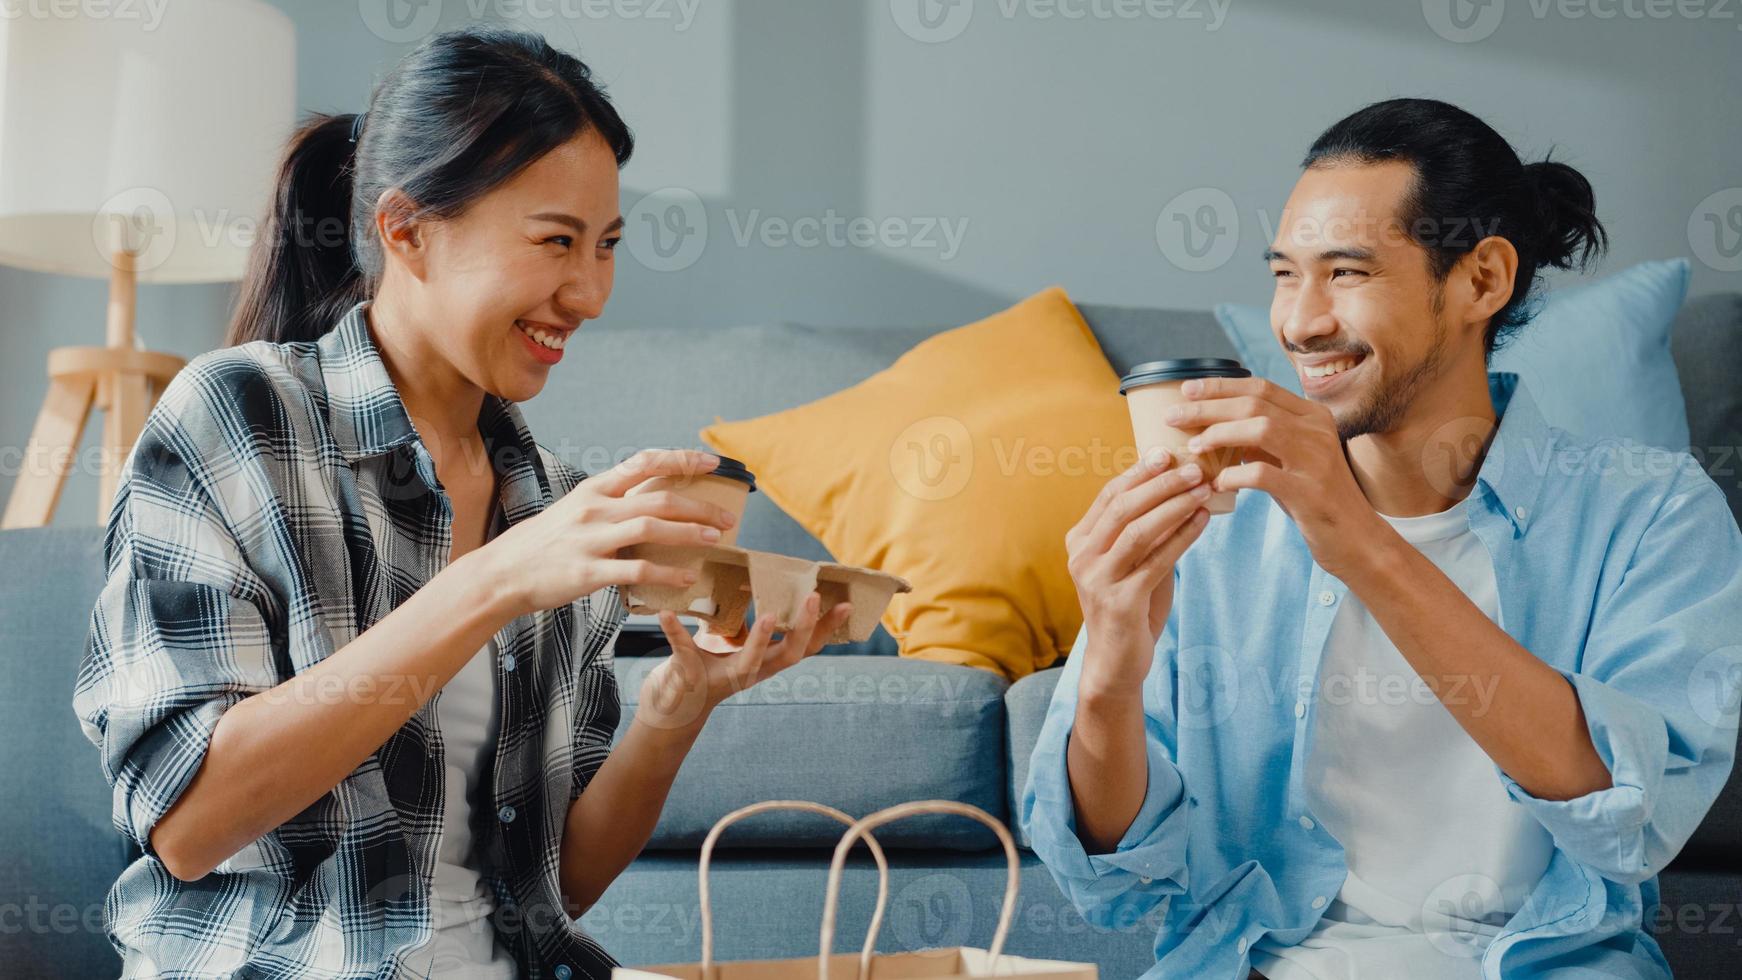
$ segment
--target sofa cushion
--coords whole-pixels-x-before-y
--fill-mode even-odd
[[[1671,333],[1671,349],[1686,400],[1690,435],[1690,451],[1699,459],[1727,496],[1732,512],[1742,524],[1742,386],[1736,382],[1742,375],[1742,293],[1730,292],[1692,298],[1684,306]]]
[[[1118,380],[1091,331],[1063,290],[1054,286],[975,323],[929,337],[865,382],[797,407],[747,420],[717,422],[700,433],[707,444],[751,467],[767,496],[821,539],[844,563],[874,566],[910,580],[913,591],[895,596],[881,620],[900,641],[902,656],[994,670],[1013,680],[1050,665],[1067,653],[1082,621],[1076,591],[1067,572],[1064,537],[1108,480],[1136,460],[1126,402],[1118,395]]]
[[[112,825],[112,796],[93,745],[84,737],[72,708],[72,697],[93,606],[103,583],[102,531],[93,527],[0,531],[0,744],[5,748],[0,760],[0,841],[6,841],[6,856],[0,863],[0,910],[11,909],[20,917],[0,928],[0,972],[11,978],[116,976],[121,965],[103,930],[104,897],[129,860],[128,843]]]
[[[1079,310],[1090,326],[1115,373],[1122,376],[1137,364],[1156,359],[1202,357],[1236,357],[1235,347],[1210,311],[1178,310],[1079,303]]]
[[[946,799],[975,804],[1001,819],[1007,818],[1004,754],[1004,681],[989,672],[960,666],[876,656],[812,657],[730,698],[715,710],[679,773],[648,846],[655,848],[697,848],[719,817],[745,805],[766,800],[795,799],[827,804],[857,817],[895,803],[925,799]],[[811,814],[770,813],[733,825],[721,846],[828,846],[840,840],[842,826]],[[977,824],[947,815],[904,820],[877,832],[885,845],[980,849],[996,845],[992,832]],[[665,658],[639,657],[615,661],[624,708],[617,737],[621,738],[633,720],[641,682]]]
[[[1055,668],[1035,673],[1016,682],[1005,694],[1005,705],[1008,721],[1007,764],[1010,775],[1008,804],[1012,818],[1012,828],[1020,846],[1027,849],[1032,847],[1029,835],[1017,819],[1021,797],[1029,773],[1031,758],[1062,670]]]

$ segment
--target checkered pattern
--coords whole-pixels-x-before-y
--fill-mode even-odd
[[[415,952],[431,936],[429,894],[443,812],[443,747],[432,700],[329,793],[192,884],[175,879],[151,850],[149,832],[194,777],[222,712],[311,668],[400,605],[445,565],[452,519],[433,466],[371,341],[362,303],[318,342],[277,345],[257,342],[205,354],[186,366],[164,393],[122,475],[105,538],[107,581],[95,608],[73,704],[114,788],[115,825],[144,849],[109,893],[105,918],[130,977],[380,978],[414,976]],[[492,922],[526,977],[607,977],[614,960],[563,911],[556,880],[565,812],[603,763],[621,708],[610,661],[624,615],[614,587],[562,607],[516,619],[496,635],[503,706],[496,760],[486,789],[495,805],[478,813],[485,876],[500,905]],[[487,395],[479,427],[499,475],[502,515],[510,526],[538,514],[584,477],[534,442],[514,404]]]

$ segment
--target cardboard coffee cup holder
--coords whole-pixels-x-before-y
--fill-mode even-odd
[[[698,580],[688,588],[651,585],[629,586],[622,590],[623,603],[631,614],[645,615],[667,610],[703,620],[717,633],[733,636],[742,628],[750,602],[754,602],[760,616],[772,616],[782,627],[797,621],[809,592],[820,593],[819,618],[843,601],[852,603],[851,617],[828,638],[826,643],[859,642],[869,638],[894,594],[912,591],[906,579],[866,568],[796,558],[729,545],[697,546],[644,545],[624,550],[624,557],[638,557],[698,572]]]

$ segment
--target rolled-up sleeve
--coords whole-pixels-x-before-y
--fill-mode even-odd
[[[1089,923],[1105,928],[1129,926],[1171,895],[1184,891],[1188,884],[1185,863],[1187,834],[1183,779],[1170,753],[1172,709],[1159,703],[1163,692],[1154,672],[1144,686],[1145,736],[1148,782],[1143,803],[1124,836],[1111,853],[1088,854],[1078,835],[1067,760],[1069,740],[1074,725],[1086,632],[1080,632],[1062,671],[1034,751],[1019,808],[1020,820],[1037,853],[1062,890]],[[1157,650],[1172,647],[1175,626],[1171,617]]]
[[[1742,534],[1717,487],[1699,473],[1668,495],[1646,528],[1617,587],[1598,607],[1578,671],[1562,671],[1579,699],[1592,743],[1611,774],[1611,787],[1566,801],[1535,798],[1502,771],[1501,778],[1510,796],[1527,807],[1567,855],[1616,883],[1637,884],[1659,873],[1680,851],[1715,801],[1732,768],[1737,740],[1738,692],[1742,687]]]
[[[97,746],[104,774],[114,789],[114,825],[153,857],[150,832],[181,795],[201,766],[218,718],[238,701],[275,685],[272,632],[262,611],[267,596],[243,559],[234,535],[219,515],[186,456],[177,450],[187,432],[164,411],[153,414],[120,480],[105,539],[106,581],[94,608],[72,703],[84,733]]]

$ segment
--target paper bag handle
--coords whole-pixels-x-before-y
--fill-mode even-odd
[[[804,801],[777,800],[752,804],[726,814],[716,822],[702,844],[699,865],[699,895],[702,935],[702,980],[712,980],[714,972],[712,916],[708,873],[713,849],[725,829],[739,820],[769,811],[790,810],[809,812],[829,817],[852,828],[856,826],[853,818],[841,810],[820,804]],[[864,832],[864,839],[879,869],[879,886],[876,906],[861,954],[859,976],[863,980],[868,977],[876,938],[879,933],[886,905],[888,884],[888,867],[884,852],[874,837]],[[846,845],[837,852],[844,853],[851,845]]]
[[[994,967],[1002,951],[1016,906],[1019,887],[1019,861],[1013,838],[1004,824],[979,807],[955,801],[932,800],[903,803],[874,812],[851,825],[836,849],[831,863],[821,929],[818,980],[827,980],[834,936],[836,909],[845,860],[854,843],[862,836],[870,843],[870,831],[887,823],[912,816],[932,814],[953,814],[971,817],[992,828],[1006,853],[1008,874],[1002,907],[993,940],[988,952]],[[882,908],[882,895],[887,889],[887,868],[880,865],[880,873],[885,880],[880,883],[879,914],[873,920],[867,946],[868,952],[879,931]]]

